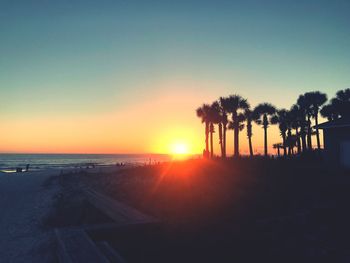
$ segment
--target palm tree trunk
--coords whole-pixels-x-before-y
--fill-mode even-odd
[[[306,130],[305,132],[306,127],[305,122],[306,122],[304,119],[303,124],[301,127],[300,133],[302,145],[302,150],[304,153],[307,149],[306,138]]]
[[[252,139],[250,135],[248,138],[249,148],[250,155],[252,158],[254,154],[253,153],[252,143]]]
[[[209,122],[205,122],[205,157],[208,157],[209,155]]]
[[[280,157],[280,148],[281,147],[277,146],[278,157]]]
[[[284,131],[282,134],[283,152],[284,156],[288,155],[287,154],[286,147],[286,135]]]
[[[267,126],[264,126],[264,155],[266,156],[268,155],[267,142]]]
[[[292,135],[291,130],[292,129],[288,128],[287,136],[288,146],[288,155],[289,157],[292,153],[292,146],[293,148],[292,139]]]
[[[223,157],[226,157],[226,130],[227,128],[225,123],[223,126]]]
[[[213,123],[210,123],[210,156],[212,159],[214,155],[213,140],[214,127]]]
[[[307,139],[308,149],[311,150],[312,150],[312,138],[311,123],[310,116],[308,116],[307,131]]]
[[[237,157],[239,156],[239,128],[237,124],[234,129],[234,156]]]
[[[218,124],[219,128],[218,126],[219,130],[219,141],[221,153],[221,157],[224,157],[223,150],[223,143],[222,128],[222,124],[221,122]]]
[[[301,147],[300,136],[299,135],[298,128],[296,128],[296,136],[297,142],[296,140],[297,144],[297,151],[299,155],[301,152]]]
[[[232,112],[232,119],[234,123],[233,122],[234,134],[234,156],[237,157],[238,157],[239,153],[239,133],[239,126],[237,112]]]
[[[317,145],[319,151],[321,149],[320,144],[319,130],[318,127],[318,113],[317,111],[314,117],[315,117],[316,132],[317,140]]]
[[[254,153],[253,155],[252,140],[252,125],[250,119],[247,119],[247,133],[249,148],[250,156],[253,157]]]
[[[305,132],[302,132],[301,135],[302,146],[302,150],[304,153],[307,149],[306,139],[306,135]]]

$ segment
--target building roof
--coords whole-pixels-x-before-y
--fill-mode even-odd
[[[318,128],[321,129],[339,128],[346,127],[350,127],[350,119],[349,117],[347,118],[341,118],[334,120],[323,123],[318,125]]]

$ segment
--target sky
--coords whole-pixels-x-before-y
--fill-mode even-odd
[[[38,0],[14,1],[0,0],[0,152],[111,153],[167,153],[174,143],[182,142],[188,145],[190,151],[200,153],[204,146],[204,129],[194,110],[203,103],[209,103],[222,96],[238,94],[246,98],[253,107],[261,102],[269,102],[280,108],[289,108],[303,92],[317,90],[327,93],[330,98],[339,90],[350,87],[350,2],[333,0],[291,1],[145,1],[91,0],[61,1]],[[261,127],[254,126],[254,149],[261,152],[263,145],[263,132]],[[269,128],[269,145],[281,141],[276,127]],[[240,137],[241,153],[247,152],[247,140],[244,130]],[[228,133],[228,152],[232,151],[233,132]]]

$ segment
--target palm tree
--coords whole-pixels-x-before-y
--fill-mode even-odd
[[[222,157],[225,158],[226,158],[226,135],[227,131],[228,117],[226,112],[222,112],[221,119],[222,117],[222,141],[221,145],[222,151]]]
[[[338,119],[340,117],[340,113],[335,104],[334,105],[334,100],[332,99],[330,104],[324,105],[320,111],[321,115],[322,116],[326,118],[330,121]]]
[[[230,124],[230,126],[234,131],[234,156],[239,156],[239,131],[245,126],[241,123],[244,121],[244,116],[242,111],[243,111],[248,108],[248,105],[247,100],[238,95],[232,95],[226,98],[225,99],[228,107],[227,110],[231,114],[232,120]]]
[[[298,137],[296,136],[298,135],[292,135],[292,130],[294,127],[294,123],[293,116],[294,118],[293,112],[289,111],[287,111],[286,117],[285,121],[287,129],[287,138],[286,142],[288,149],[288,155],[294,154],[294,150],[293,150],[296,144],[296,140],[294,140],[294,145],[291,143],[292,139],[290,138],[294,137],[294,139]],[[297,128],[296,130],[296,134],[298,133]]]
[[[249,104],[248,103],[248,107],[244,112],[244,116],[246,121],[247,137],[248,139],[250,156],[252,157],[254,154],[253,155],[252,138],[252,134],[253,136],[252,129],[252,122],[257,120],[257,116],[254,113],[250,108]]]
[[[228,119],[228,114],[230,107],[230,106],[228,98],[220,97],[219,102],[221,110],[222,118],[222,126],[223,130],[222,137],[222,142],[221,146],[222,150],[222,156],[225,157],[226,157],[226,138]]]
[[[350,89],[343,89],[345,90],[341,90],[336,93],[336,97],[331,100],[329,104],[324,106],[321,110],[320,112],[322,116],[327,118],[329,120],[333,120],[337,119],[341,117],[350,117]]]
[[[336,103],[339,110],[339,112],[342,118],[346,117],[350,117],[350,90],[349,88],[347,89],[341,90],[336,93],[336,98],[334,99]]]
[[[282,110],[277,110],[275,115],[271,117],[271,124],[278,124],[278,125],[282,139],[282,143],[283,153],[285,157],[287,155],[286,146],[286,140],[287,136],[286,134],[288,127],[288,123],[287,125],[288,119],[288,111],[284,109],[280,109]]]
[[[215,132],[214,127],[215,123],[216,124],[218,125],[219,133],[219,143],[221,147],[222,145],[222,115],[221,108],[218,102],[216,101],[212,103],[210,107],[210,124],[211,122],[210,129],[210,141],[211,153],[211,157],[212,159],[214,155],[213,144],[213,133]],[[221,155],[223,154],[222,151],[222,146],[221,149]]]
[[[296,135],[292,135],[290,131],[288,131],[287,143],[289,151],[288,155],[294,154],[294,147],[297,146],[298,138]]]
[[[210,119],[209,121],[210,113],[210,105],[206,104],[203,104],[201,107],[197,108],[196,112],[198,117],[201,118],[202,123],[205,123],[205,149],[204,156],[207,157],[209,156],[209,140],[208,142],[209,137]]]
[[[257,124],[262,124],[262,125],[264,129],[264,155],[266,156],[268,155],[267,140],[267,129],[269,125],[271,122],[271,117],[275,114],[276,110],[276,108],[272,105],[268,103],[264,103],[257,105],[254,110],[255,114],[259,117],[258,118],[256,121]]]
[[[304,95],[300,95],[297,101],[297,104],[301,107],[304,112],[304,113],[306,120],[307,141],[307,148],[310,150],[312,150],[312,136],[311,119],[312,115],[313,117],[312,102],[312,98],[310,95],[310,93],[305,93]]]
[[[275,143],[274,145],[273,143],[273,148],[276,149],[277,149],[278,157],[280,157],[280,148],[283,148],[283,144],[281,143]]]
[[[210,136],[210,158],[213,158],[214,156],[213,141],[213,134],[215,131],[213,122],[210,122],[209,130]]]
[[[310,104],[306,97],[304,95],[300,95],[298,98],[297,103],[300,113],[299,111],[300,117],[300,134],[302,141],[302,147],[303,151],[305,151],[309,148],[310,150],[311,146],[311,126],[310,122],[311,114]],[[306,145],[306,135],[308,139]]]
[[[318,91],[313,91],[315,92],[308,92],[304,94],[305,97],[310,105],[310,109],[312,117],[315,119],[316,132],[317,142],[317,146],[320,151],[320,142],[318,124],[318,116],[320,108],[327,100],[327,95]],[[310,142],[311,144],[311,140],[310,138]]]
[[[301,136],[302,132],[302,130],[305,131],[302,127],[303,121],[304,116],[298,105],[294,104],[289,111],[290,119],[291,123],[291,127],[296,130],[295,131],[297,148],[298,155],[299,154],[301,153],[302,144],[304,149],[306,146],[305,136]],[[302,143],[300,139],[300,138],[302,138]],[[300,127],[300,131],[299,129]]]

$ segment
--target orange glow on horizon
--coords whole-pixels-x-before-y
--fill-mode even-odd
[[[126,105],[117,105],[109,111],[92,113],[53,113],[42,111],[30,116],[22,115],[10,116],[0,116],[0,120],[3,124],[1,134],[0,152],[45,153],[153,153],[170,154],[177,158],[183,156],[202,153],[205,146],[205,133],[204,125],[195,114],[195,108],[205,102],[210,102],[217,98],[218,94],[225,94],[220,91],[212,92],[207,88],[197,91],[194,87],[219,86],[223,86],[216,83],[176,83],[162,83],[158,85],[158,93],[150,99],[137,101]],[[255,154],[263,152],[263,128],[253,123],[253,150]],[[271,144],[281,142],[280,134],[276,125],[271,125],[268,130],[269,153],[275,153]],[[245,128],[239,135],[240,147],[240,153],[244,155],[249,154]],[[227,130],[227,156],[233,156],[233,130]],[[214,155],[220,155],[220,149],[217,124],[213,135]],[[178,87],[183,87],[180,91]]]

